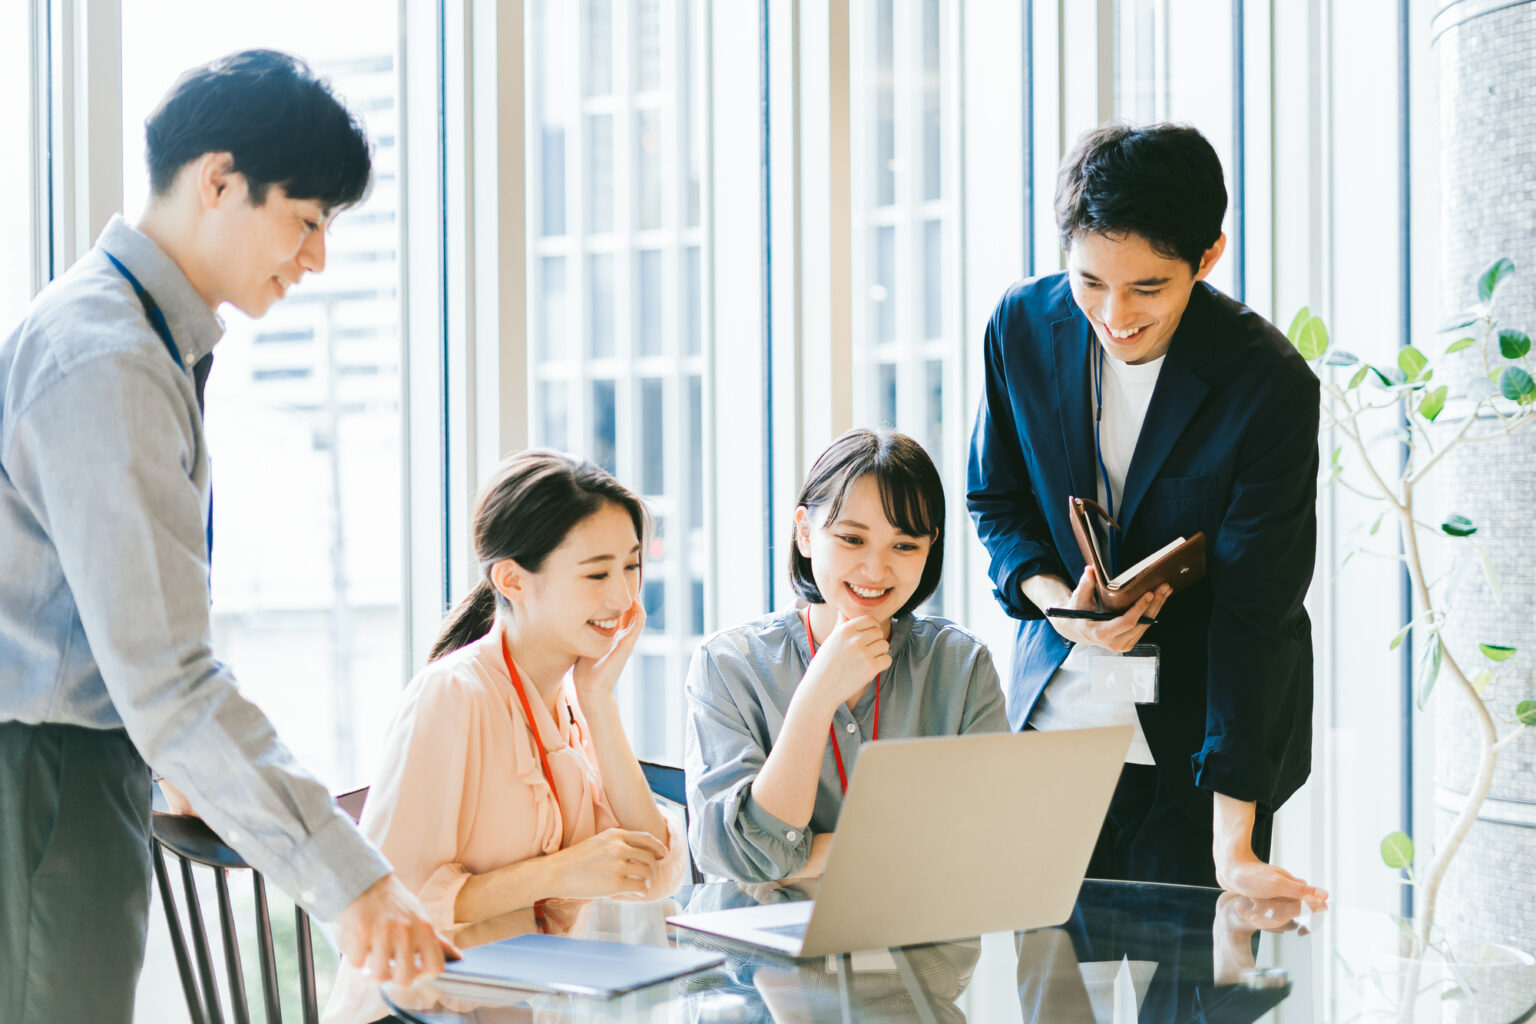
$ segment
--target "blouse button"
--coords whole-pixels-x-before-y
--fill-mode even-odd
[[[857,730],[857,726],[855,722],[850,722],[846,724],[846,729],[849,734],[854,734]]]
[[[797,842],[799,838],[799,831],[792,829],[787,831],[785,836],[786,840],[792,843]]]

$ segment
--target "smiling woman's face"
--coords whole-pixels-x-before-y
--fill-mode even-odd
[[[812,577],[825,602],[850,619],[868,615],[884,623],[905,605],[921,582],[933,538],[911,535],[902,532],[887,519],[876,480],[867,474],[853,483],[834,521],[826,521],[824,508],[808,513],[803,506],[796,512],[799,552],[810,560]]]
[[[1075,238],[1068,253],[1069,280],[1074,300],[1093,326],[1095,335],[1108,354],[1125,363],[1145,363],[1165,354],[1189,301],[1194,284],[1209,274],[1224,246],[1224,236],[1204,255],[1200,269],[1193,271],[1187,261],[1160,255],[1144,237],[1132,234],[1112,236],[1088,232]]]
[[[553,651],[572,658],[599,658],[608,652],[623,618],[639,594],[641,561],[639,540],[629,513],[619,505],[607,504],[571,529],[560,546],[550,553],[537,573],[528,573],[527,594],[517,611],[529,633]]]

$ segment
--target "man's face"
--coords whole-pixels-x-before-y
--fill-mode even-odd
[[[1224,235],[1203,255],[1200,268],[1193,270],[1185,260],[1160,255],[1144,237],[1133,234],[1113,236],[1095,233],[1079,234],[1068,251],[1068,267],[1072,297],[1091,323],[1097,338],[1108,354],[1125,363],[1145,363],[1165,354],[1190,298],[1194,283],[1205,278],[1224,249]]]
[[[289,198],[280,186],[268,186],[264,203],[258,206],[251,203],[243,174],[230,174],[218,204],[218,215],[211,221],[218,236],[215,250],[222,254],[219,270],[219,297],[253,318],[260,317],[307,273],[319,273],[325,266],[325,231],[332,216],[316,200]]]

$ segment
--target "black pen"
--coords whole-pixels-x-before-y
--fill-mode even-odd
[[[1121,613],[1105,611],[1053,607],[1045,610],[1046,616],[1097,621],[1108,621],[1120,617]],[[1145,616],[1141,616],[1137,623],[1141,625],[1157,625],[1157,619]]]

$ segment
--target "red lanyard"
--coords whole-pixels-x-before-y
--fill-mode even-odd
[[[512,659],[504,636],[503,639],[503,654],[508,673],[523,710],[539,756],[543,773],[558,807],[558,792],[548,758],[547,751],[532,713],[531,708],[523,683]],[[536,900],[533,908],[537,925],[541,932],[547,931],[547,922],[544,910],[544,904],[547,900]]]
[[[828,730],[843,794],[847,793],[847,777],[837,738],[835,724]],[[875,677],[874,718],[872,740],[878,740],[881,673]],[[809,609],[807,608],[803,617],[803,621],[812,658],[817,654],[817,647],[810,625]]]

